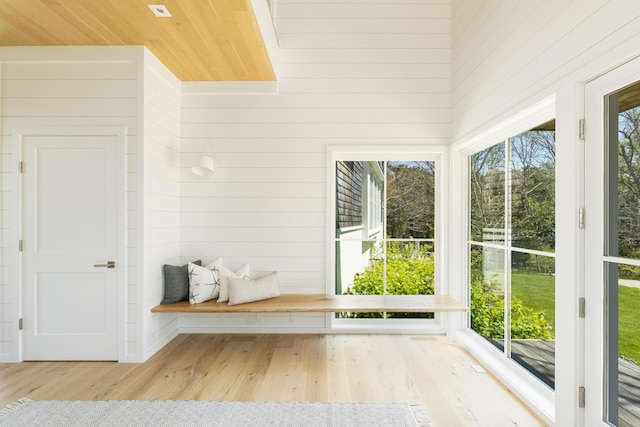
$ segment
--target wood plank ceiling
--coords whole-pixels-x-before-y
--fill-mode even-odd
[[[144,45],[154,54],[182,81],[274,81],[275,77],[249,0],[0,0],[0,46],[99,46]],[[168,10],[172,17],[155,17],[148,4],[163,4]]]

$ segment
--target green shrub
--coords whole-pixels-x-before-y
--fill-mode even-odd
[[[429,250],[431,246],[417,243],[402,244],[398,242],[388,243],[386,256],[387,260],[386,270],[387,282],[387,294],[400,295],[430,295],[434,293],[434,260]],[[356,274],[353,281],[353,286],[344,294],[357,295],[382,295],[384,291],[384,272],[385,266],[375,251],[370,260],[370,266],[361,273]],[[433,313],[387,313],[387,317],[414,317],[433,318]],[[350,313],[343,317],[358,318],[382,317],[382,313]]]
[[[387,294],[421,295],[434,294],[434,265],[433,258],[428,254],[420,252],[416,255],[406,256],[407,249],[403,250],[394,245],[387,250]],[[384,264],[380,262],[373,262],[371,266],[361,273],[355,275],[353,285],[347,293],[361,295],[379,295],[383,293],[384,287]]]
[[[483,337],[500,339],[504,338],[504,300],[489,290],[490,282],[485,285],[477,280],[471,287],[470,303],[471,319],[471,328]]]
[[[483,337],[491,339],[504,339],[504,299],[502,295],[493,291],[490,283],[477,281],[471,285],[471,328]],[[553,339],[552,330],[544,315],[544,311],[537,311],[523,305],[521,300],[513,298],[511,302],[511,339]]]
[[[421,245],[417,243],[408,243],[390,242],[387,247],[386,259],[387,294],[416,295],[434,295],[434,261],[429,245]],[[484,338],[504,339],[504,301],[500,292],[489,282],[484,282],[474,275],[472,279],[471,294],[471,327]],[[537,311],[523,305],[521,300],[514,298],[511,303],[511,335],[513,339],[553,339],[552,329],[545,317],[543,311]],[[384,264],[376,250],[372,250],[370,266],[362,272],[355,275],[353,285],[345,294],[356,295],[382,295],[384,291]],[[343,313],[340,317],[353,318],[381,318],[384,313]],[[433,313],[387,313],[387,317],[412,317],[433,318]]]

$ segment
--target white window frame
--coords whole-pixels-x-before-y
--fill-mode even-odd
[[[336,220],[335,216],[336,208],[335,196],[336,188],[336,161],[363,161],[367,162],[384,161],[434,161],[436,170],[435,181],[434,268],[434,294],[446,294],[448,290],[445,256],[448,252],[447,240],[445,239],[446,219],[444,208],[448,201],[448,175],[444,169],[448,163],[448,146],[436,145],[416,146],[327,146],[327,216],[326,231],[327,235],[326,262],[326,292],[331,295],[335,294]],[[330,328],[342,332],[388,333],[443,333],[448,329],[446,313],[436,313],[434,319],[366,319],[338,319],[331,314],[326,315]],[[369,224],[365,224],[364,230],[369,230]],[[369,210],[368,202],[365,209]]]
[[[462,270],[463,286],[462,284],[463,300],[469,304],[470,278],[468,259],[468,250],[470,239],[470,219],[468,214],[470,207],[470,196],[468,167],[469,157],[474,154],[541,124],[556,118],[556,96],[552,95],[537,102],[506,120],[470,138],[453,143],[451,157],[456,159],[456,165],[450,173],[459,173],[461,179],[457,183],[462,190],[460,208],[463,213],[460,224],[462,232],[452,230],[452,236],[456,241],[456,253],[452,253],[452,263],[449,268]],[[465,323],[455,334],[454,338],[485,366],[504,384],[547,422],[552,423],[555,415],[555,392],[536,378],[528,371],[516,362],[505,357],[505,354],[471,329],[468,314]],[[556,316],[557,322],[562,320]]]
[[[366,194],[367,199],[363,206],[365,213],[366,223],[364,229],[365,234],[363,238],[371,238],[383,232],[382,209],[381,203],[382,191],[381,183],[384,182],[383,170],[374,162],[366,162],[367,164],[365,171],[368,178],[366,183],[367,187],[363,193]]]

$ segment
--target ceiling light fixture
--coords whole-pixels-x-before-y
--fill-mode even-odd
[[[148,5],[148,6],[154,14],[158,17],[171,17],[172,15],[164,5]]]

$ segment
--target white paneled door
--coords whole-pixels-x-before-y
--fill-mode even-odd
[[[22,180],[22,214],[23,360],[117,360],[118,290],[118,207],[117,150],[120,138],[116,135],[21,135],[23,165]]]

